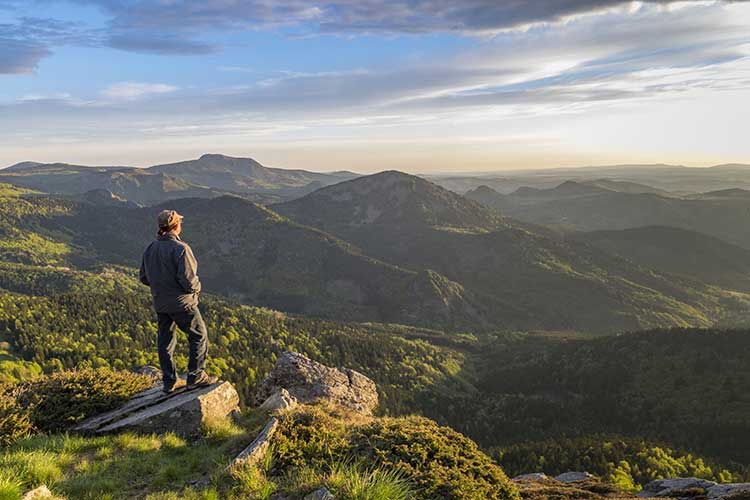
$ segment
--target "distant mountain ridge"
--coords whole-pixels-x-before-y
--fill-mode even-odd
[[[679,228],[712,236],[750,250],[750,225],[748,219],[750,212],[750,191],[737,188],[688,195],[668,194],[648,192],[641,193],[619,192],[605,190],[577,195],[561,192],[558,188],[533,191],[533,197],[527,189],[522,197],[516,194],[503,195],[485,185],[466,193],[466,197],[496,210],[500,214],[530,223],[552,226],[577,231],[595,231],[618,230],[652,226],[663,226]]]
[[[92,190],[106,190],[123,199],[143,205],[151,205],[171,199],[190,197],[210,198],[230,194],[239,195],[260,203],[269,203],[298,197],[321,187],[354,177],[358,175],[350,172],[319,173],[302,170],[290,170],[266,167],[251,158],[237,158],[216,154],[206,154],[197,159],[143,168],[120,166],[97,166],[91,167],[61,163],[22,162],[0,171],[0,181],[54,194],[77,196]]]

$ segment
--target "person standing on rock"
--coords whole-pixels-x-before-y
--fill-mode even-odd
[[[189,355],[187,382],[188,390],[213,384],[218,380],[205,372],[208,343],[208,337],[206,327],[198,307],[201,284],[197,275],[197,262],[189,245],[180,239],[183,216],[172,210],[164,210],[157,216],[158,236],[144,251],[140,271],[140,281],[150,287],[154,306],[158,319],[158,354],[162,375],[164,393],[172,393],[178,380],[174,358],[177,326],[188,335]]]

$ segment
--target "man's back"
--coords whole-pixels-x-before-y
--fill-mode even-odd
[[[175,312],[189,309],[198,305],[198,294],[202,288],[197,275],[197,262],[189,246],[172,233],[167,233],[160,236],[147,247],[143,255],[140,277],[142,282],[150,286],[156,312]]]

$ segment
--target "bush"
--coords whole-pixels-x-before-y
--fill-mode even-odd
[[[6,446],[15,441],[31,434],[34,429],[25,410],[17,404],[16,394],[18,389],[13,386],[0,386],[0,446]]]
[[[289,467],[299,470],[308,467],[323,471],[337,463],[364,463],[377,468],[379,474],[395,474],[387,479],[406,479],[414,484],[416,491],[414,498],[428,500],[439,498],[447,500],[501,500],[518,498],[517,491],[500,468],[486,455],[480,451],[475,443],[452,429],[438,426],[435,422],[422,417],[386,418],[354,422],[336,417],[318,407],[303,407],[285,415],[274,438],[277,465],[281,469]],[[367,479],[367,474],[360,474],[360,478]]]
[[[114,371],[106,369],[59,372],[25,384],[18,398],[19,404],[29,408],[31,422],[38,431],[52,432],[63,430],[68,427],[98,413],[110,410],[122,404],[135,394],[150,387],[152,382],[148,377],[125,371]]]
[[[0,445],[5,446],[36,431],[49,432],[59,431],[98,413],[109,410],[123,403],[136,393],[151,386],[151,380],[147,377],[127,372],[117,372],[102,369],[61,372],[28,382],[13,384],[0,389]]]
[[[371,459],[389,468],[403,472],[418,484],[421,498],[430,499],[434,498],[464,500],[507,499],[517,498],[517,492],[500,467],[493,463],[489,457],[480,451],[474,442],[450,428],[438,426],[435,422],[425,418],[413,416],[404,418],[385,418],[358,429],[353,436],[353,444],[356,454],[366,460]]]
[[[279,428],[274,437],[275,460],[278,466],[282,468],[310,466],[316,468],[324,468],[335,462],[340,462],[347,458],[349,451],[349,444],[347,438],[347,431],[344,422],[318,407],[305,407],[304,410],[291,411],[281,420]]]

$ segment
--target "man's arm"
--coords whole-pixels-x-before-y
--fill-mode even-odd
[[[147,276],[145,265],[145,252],[141,263],[139,277],[141,282],[145,285],[150,286],[150,283]]]
[[[177,280],[186,293],[193,294],[199,293],[201,290],[201,284],[197,275],[197,262],[189,246],[186,245],[178,258],[177,275]]]

